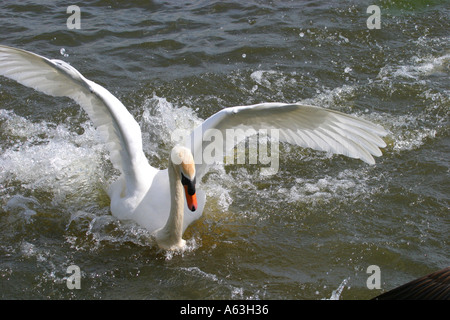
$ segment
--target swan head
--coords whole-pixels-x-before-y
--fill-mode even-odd
[[[198,207],[196,195],[195,185],[196,181],[195,176],[195,165],[192,153],[187,147],[177,146],[172,149],[171,157],[171,161],[174,166],[179,168],[180,179],[185,191],[185,195],[188,207],[191,211],[195,211]]]

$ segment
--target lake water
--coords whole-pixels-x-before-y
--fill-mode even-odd
[[[378,123],[388,130],[387,145],[374,167],[356,160],[281,144],[278,174],[268,177],[260,176],[258,166],[231,165],[214,167],[198,186],[207,191],[207,204],[202,218],[189,227],[184,236],[189,246],[183,253],[168,253],[158,249],[146,230],[131,222],[119,221],[110,214],[106,187],[118,177],[87,115],[70,99],[49,97],[0,77],[0,299],[368,299],[413,279],[449,265],[449,159],[450,149],[449,114],[450,8],[447,1],[193,1],[85,1],[80,4],[80,29],[68,29],[67,1],[1,1],[0,5],[0,43],[67,61],[88,78],[106,87],[125,104],[142,127],[145,151],[152,166],[166,168],[170,149],[170,133],[179,128],[188,130],[222,108],[271,101],[308,103],[347,113]],[[67,288],[68,266],[77,265],[81,273],[81,289]],[[379,266],[381,289],[369,290],[367,268],[372,265]],[[366,10],[371,4],[380,7],[380,29],[368,29],[375,21]]]

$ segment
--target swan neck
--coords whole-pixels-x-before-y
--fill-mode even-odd
[[[181,183],[181,175],[176,173],[179,172],[174,164],[170,161],[168,169],[168,173],[170,186],[170,198],[171,200],[169,216],[164,229],[166,236],[166,241],[174,244],[175,245],[182,241],[183,226],[184,210],[184,205],[183,198],[184,192],[183,187]]]

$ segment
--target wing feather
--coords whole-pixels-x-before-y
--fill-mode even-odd
[[[101,86],[85,78],[74,68],[62,60],[51,60],[39,55],[23,50],[0,45],[0,74],[16,81],[23,85],[52,96],[65,96],[73,99],[86,111],[105,142],[110,153],[111,160],[116,168],[126,175],[128,183],[135,183],[137,178],[136,173],[136,168],[145,158],[142,148],[141,132],[138,124],[122,103],[107,90]]]
[[[201,134],[211,129],[219,130],[226,137],[226,129],[251,128],[257,131],[261,129],[278,129],[280,141],[316,150],[345,155],[352,158],[360,159],[370,164],[375,163],[373,156],[381,156],[381,149],[387,144],[380,138],[388,133],[383,128],[366,120],[335,111],[314,106],[299,104],[267,103],[253,105],[233,107],[223,109],[206,120],[201,125],[195,129],[187,143],[191,148],[195,156],[197,173],[200,176],[205,173],[209,164],[203,162],[201,156],[206,145],[201,138]],[[229,150],[224,150],[225,155]]]

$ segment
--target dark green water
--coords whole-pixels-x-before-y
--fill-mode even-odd
[[[275,176],[261,177],[258,168],[239,165],[213,168],[201,183],[209,199],[202,218],[187,229],[188,250],[174,255],[159,250],[142,227],[112,218],[105,189],[117,176],[86,114],[70,100],[45,96],[1,77],[0,81],[0,298],[11,299],[366,299],[449,264],[449,111],[450,9],[446,1],[245,1],[195,1],[184,5],[176,1],[84,1],[81,6],[81,29],[67,29],[67,1],[2,1],[0,5],[0,43],[33,51],[44,56],[67,60],[88,78],[106,87],[122,101],[142,126],[145,152],[153,166],[166,167],[170,148],[170,135],[176,128],[189,129],[223,107],[271,101],[309,103],[356,115],[384,126],[391,133],[385,138],[388,145],[374,167],[362,162],[285,145],[281,146],[280,170]],[[368,30],[366,8],[373,3],[381,8],[381,29]],[[69,265],[79,265],[81,272],[81,289],[69,289],[66,284]],[[381,272],[381,289],[367,289],[368,266],[377,264]]]

